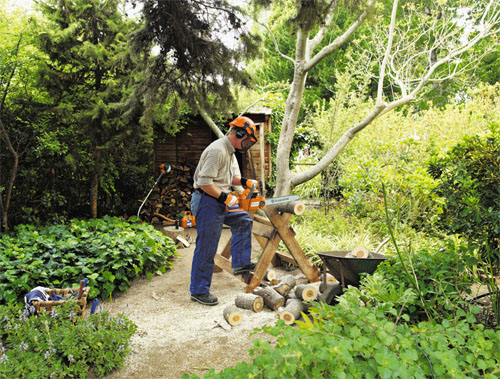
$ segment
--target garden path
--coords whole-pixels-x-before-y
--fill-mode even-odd
[[[109,375],[107,379],[140,378],[181,378],[184,373],[196,373],[201,377],[213,367],[217,372],[226,367],[230,367],[241,361],[251,361],[249,351],[255,338],[272,338],[265,334],[249,336],[255,328],[275,324],[277,319],[276,313],[266,308],[259,313],[243,310],[243,323],[231,328],[223,319],[223,309],[228,305],[233,303],[238,294],[244,292],[245,284],[236,278],[225,272],[214,274],[211,291],[219,298],[219,305],[211,307],[202,305],[190,300],[189,289],[191,263],[195,244],[193,242],[189,248],[178,249],[179,257],[175,259],[173,268],[161,276],[155,277],[151,280],[141,279],[134,282],[130,289],[114,298],[112,302],[108,301],[104,302],[104,309],[114,314],[123,313],[137,324],[138,329],[131,341],[131,351],[127,358],[123,369]],[[229,229],[224,229],[218,248],[224,245],[230,236]],[[196,229],[188,229],[194,241],[196,237]],[[253,246],[260,246],[254,239]],[[254,257],[258,252],[254,250],[252,254]]]

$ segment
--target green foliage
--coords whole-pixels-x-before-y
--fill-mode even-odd
[[[33,288],[39,285],[54,288],[77,287],[81,279],[89,277],[89,285],[92,289],[89,296],[105,298],[115,292],[128,289],[132,280],[142,275],[146,275],[150,278],[154,275],[160,275],[173,265],[169,260],[177,253],[174,242],[150,225],[137,221],[128,222],[117,218],[105,217],[86,221],[74,219],[65,224],[56,224],[44,227],[35,227],[31,225],[18,225],[14,233],[1,235],[0,244],[0,301],[16,300]]]
[[[273,344],[263,340],[255,340],[251,354],[255,356],[251,363],[243,362],[217,373],[213,370],[203,377],[208,378],[280,378],[284,377],[311,378],[337,377],[342,378],[379,378],[401,377],[424,378],[428,377],[455,378],[478,377],[497,378],[500,361],[500,352],[496,345],[500,342],[500,331],[486,329],[481,325],[476,325],[474,315],[462,312],[455,322],[446,320],[441,323],[422,322],[412,325],[407,322],[408,317],[399,308],[387,303],[383,306],[360,306],[357,296],[343,296],[335,307],[320,305],[295,328],[286,327],[281,320],[276,326],[264,329],[277,340]]]
[[[129,351],[129,341],[136,329],[136,325],[122,314],[112,318],[108,312],[103,312],[92,315],[85,319],[75,316],[78,308],[75,302],[69,302],[55,308],[52,313],[44,312],[37,316],[29,317],[23,311],[20,305],[0,306],[0,377],[7,378],[52,378],[87,377],[91,369],[98,377],[102,377],[123,365],[125,357]]]
[[[448,239],[444,248],[424,248],[417,251],[410,250],[402,252],[400,259],[394,256],[389,260],[381,263],[378,267],[376,272],[380,274],[389,282],[396,283],[403,288],[412,288],[418,296],[415,301],[407,304],[408,314],[412,319],[421,320],[430,318],[439,321],[454,316],[458,309],[468,307],[464,299],[466,295],[470,293],[470,288],[475,278],[471,268],[477,262],[470,249],[453,239]]]
[[[492,124],[490,134],[484,137],[476,136],[468,137],[453,147],[444,158],[436,158],[430,161],[429,171],[439,181],[435,191],[446,200],[439,221],[439,226],[448,233],[459,233],[480,244],[487,244],[496,256],[496,260],[500,261],[500,140],[500,129],[497,124]],[[487,249],[483,247],[483,253]]]

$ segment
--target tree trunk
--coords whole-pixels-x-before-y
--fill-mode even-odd
[[[96,150],[93,155],[94,157],[94,165],[93,169],[91,173],[90,182],[90,214],[91,218],[97,218],[98,210],[98,193],[99,189],[100,169],[100,163],[101,165],[100,158],[101,154],[99,150]]]
[[[307,71],[303,70],[307,57],[307,33],[299,27],[297,34],[295,56],[295,64],[294,75],[289,94],[286,102],[284,116],[277,149],[276,170],[276,184],[274,196],[282,196],[290,194],[292,189],[291,184],[290,160],[291,148],[295,132],[305,86],[307,75]]]
[[[11,202],[12,196],[12,192],[16,178],[19,161],[19,156],[12,144],[10,138],[4,125],[0,118],[0,140],[3,140],[6,144],[8,149],[13,157],[13,161],[12,166],[9,177],[8,182],[5,189],[5,203],[3,200],[3,193],[0,192],[1,225],[0,230],[6,232],[9,230],[8,221],[8,214]]]
[[[93,172],[91,177],[90,188],[90,213],[92,218],[97,218],[97,212],[98,194],[99,180],[99,176],[97,172]]]

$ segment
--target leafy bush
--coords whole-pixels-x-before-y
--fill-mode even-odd
[[[78,306],[75,302],[69,302],[54,309],[53,313],[43,312],[39,316],[27,317],[20,305],[0,306],[0,378],[55,378],[86,377],[91,369],[96,375],[101,377],[122,366],[126,355],[129,350],[129,340],[136,329],[136,325],[124,316],[111,317],[108,312],[103,312],[92,315],[85,319],[75,316]]]
[[[464,295],[470,292],[469,288],[474,281],[474,275],[469,269],[477,262],[467,247],[449,239],[446,243],[446,247],[442,249],[430,248],[425,248],[414,252],[410,251],[401,254],[401,259],[395,257],[380,264],[376,271],[391,283],[396,283],[404,288],[412,288],[418,296],[414,301],[408,304],[408,314],[415,320],[433,319],[438,320],[454,317],[458,308],[466,306]]]
[[[37,227],[30,225],[19,225],[13,234],[4,234],[0,239],[0,300],[6,301],[18,299],[32,288],[40,285],[52,288],[60,288],[78,286],[79,281],[85,277],[89,277],[89,284],[92,288],[90,297],[107,297],[117,290],[124,291],[130,287],[130,281],[144,274],[151,278],[155,274],[161,274],[173,265],[169,260],[177,253],[174,242],[150,225],[137,221],[128,222],[114,217],[105,217],[101,219],[81,220],[72,220],[66,224],[59,224],[42,227]]]
[[[456,321],[445,320],[441,323],[422,322],[412,325],[407,322],[409,318],[402,310],[389,304],[382,306],[360,306],[357,296],[342,296],[339,304],[333,307],[324,304],[312,309],[312,313],[297,328],[285,327],[281,319],[276,326],[264,328],[267,332],[277,339],[275,344],[262,340],[255,340],[251,354],[255,357],[251,363],[241,362],[218,373],[212,369],[204,378],[250,378],[254,377],[277,378],[290,377],[299,378],[381,378],[400,377],[409,378],[446,377],[461,378],[472,377],[497,378],[500,362],[500,351],[497,347],[500,342],[500,332],[475,324],[475,316],[461,311]]]
[[[454,146],[444,158],[432,160],[429,166],[429,170],[439,182],[435,192],[444,198],[445,202],[439,225],[444,230],[449,233],[459,233],[478,243],[487,243],[496,254],[496,259],[500,261],[500,140],[500,129],[496,124],[491,126],[491,135],[482,138],[478,136],[467,137],[460,143]]]

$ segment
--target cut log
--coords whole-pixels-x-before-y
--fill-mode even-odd
[[[235,305],[240,308],[251,310],[257,313],[263,309],[264,305],[264,301],[261,296],[250,293],[243,293],[239,294],[235,300]]]
[[[282,277],[277,285],[273,287],[279,294],[285,297],[287,296],[290,291],[294,288],[295,284],[295,279],[293,275],[286,275]]]
[[[268,287],[263,288],[261,287],[256,287],[252,292],[257,295],[262,297],[265,305],[274,311],[276,311],[279,307],[283,306],[285,302],[285,298],[272,288]]]
[[[286,302],[286,307],[282,308],[278,313],[280,319],[284,320],[285,324],[289,325],[294,323],[300,317],[303,310],[304,306],[301,300],[297,299],[291,299]]]
[[[277,279],[277,273],[275,269],[269,268],[266,272],[264,279],[270,282],[271,282],[276,279]]]
[[[302,274],[299,274],[295,276],[296,285],[304,284],[308,284],[309,282],[307,278]]]
[[[369,253],[367,249],[366,248],[362,246],[358,246],[348,253],[347,252],[346,257],[357,258],[367,258],[369,257]]]
[[[328,273],[326,273],[326,280],[327,284],[338,284],[339,282],[332,274]]]
[[[234,305],[230,305],[225,308],[224,307],[223,314],[224,318],[230,325],[234,326],[240,324],[242,321],[243,316],[239,309],[239,308]]]
[[[314,300],[316,299],[318,295],[318,291],[315,287],[314,285],[308,284],[303,284],[295,286],[294,291],[294,292],[298,299],[300,299],[306,301]]]
[[[167,226],[161,229],[161,231],[169,237],[176,241],[176,240],[178,236],[182,236],[183,233],[184,235],[184,228],[180,227],[172,226]]]
[[[343,293],[343,289],[341,285],[339,284],[330,284],[328,283],[326,288],[321,294],[318,298],[319,301],[324,302],[330,305],[334,305],[336,302],[335,298]]]
[[[277,211],[281,213],[288,213],[296,215],[302,215],[304,212],[306,208],[304,203],[300,200],[296,201],[294,201],[287,203],[273,205],[269,205],[269,207],[272,207]]]

